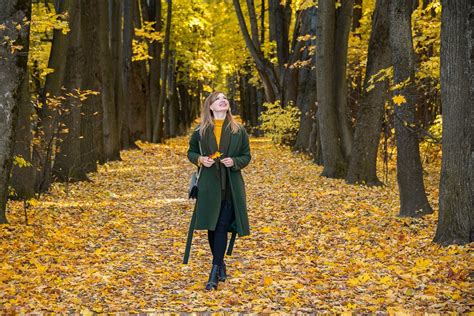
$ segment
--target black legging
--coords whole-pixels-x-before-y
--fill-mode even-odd
[[[227,247],[227,227],[231,224],[235,217],[233,206],[231,200],[222,200],[221,203],[220,212],[215,231],[208,230],[208,239],[209,243],[213,256],[212,264],[216,264],[221,265],[223,264],[224,255]]]

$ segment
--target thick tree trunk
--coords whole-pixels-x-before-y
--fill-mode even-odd
[[[3,59],[0,63],[0,224],[8,223],[6,216],[6,207],[11,168],[13,163],[13,151],[17,124],[18,106],[18,102],[21,96],[20,88],[27,75],[27,69],[29,33],[29,24],[25,24],[23,19],[29,22],[31,15],[31,1],[23,0],[17,0],[15,1],[7,1],[0,12],[0,25],[4,25],[6,28],[0,28],[0,37],[2,41],[0,44],[0,55]],[[19,50],[13,49],[11,45],[19,45]],[[20,29],[16,28],[16,25],[21,25]],[[10,41],[4,39],[8,37]]]
[[[31,124],[31,115],[33,112],[33,106],[31,99],[29,88],[29,75],[26,74],[22,82],[18,95],[18,120],[16,132],[16,141],[15,141],[13,157],[18,156],[22,158],[29,164],[28,166],[22,165],[13,165],[12,170],[12,175],[10,185],[15,192],[14,199],[22,199],[26,200],[34,196],[35,187],[34,186],[36,173],[32,164],[33,160],[31,146],[32,137]],[[26,45],[26,51],[29,49]]]
[[[123,32],[122,45],[123,49],[122,62],[122,69],[123,73],[122,78],[122,88],[123,98],[122,111],[121,144],[122,149],[126,149],[135,148],[136,146],[133,141],[131,133],[131,117],[133,113],[132,110],[132,92],[134,80],[132,69],[132,42],[134,31],[134,12],[135,6],[133,0],[124,0],[123,5],[124,5]]]
[[[382,69],[390,67],[391,63],[391,55],[389,39],[389,14],[388,10],[389,0],[377,0],[372,23],[372,29],[369,42],[368,55],[364,85],[364,93],[362,97],[361,105],[357,117],[354,138],[354,146],[346,179],[347,183],[359,183],[369,185],[380,185],[383,183],[377,178],[376,166],[378,149],[384,111],[384,104],[389,97],[387,80],[380,81],[373,84],[373,88],[367,92],[367,88],[371,85],[370,78]]]
[[[124,83],[123,60],[124,47],[122,43],[123,41],[123,22],[124,2],[121,0],[109,0],[111,8],[111,30],[110,34],[111,40],[111,51],[113,63],[113,73],[115,96],[115,101],[114,103],[117,123],[117,127],[119,142],[119,148],[122,149],[122,130],[125,105],[124,106],[125,98],[123,88]]]
[[[474,13],[470,0],[462,0],[452,1],[442,0],[441,37],[441,97],[443,117],[442,146],[442,162],[439,192],[439,219],[434,241],[442,245],[457,244],[466,244],[474,241],[474,204],[473,157],[473,128],[474,124],[473,107],[473,55],[472,43],[473,39]]]
[[[346,164],[341,150],[340,137],[338,130],[338,123],[336,106],[335,75],[335,55],[334,51],[335,43],[335,24],[335,0],[320,0],[319,5],[317,35],[318,46],[317,53],[317,71],[318,111],[319,133],[320,133],[324,165],[322,176],[333,178],[341,178],[345,176],[346,172]]]
[[[415,57],[411,32],[411,14],[412,0],[402,0],[398,1],[391,1],[389,6],[390,18],[390,41],[392,52],[392,58],[394,69],[394,80],[396,85],[409,79],[409,82],[395,92],[395,95],[403,95],[407,102],[400,105],[395,105],[394,119],[397,147],[397,178],[400,194],[400,216],[419,217],[433,212],[426,196],[423,180],[423,174],[420,157],[418,136],[415,130],[415,116],[414,112],[415,106]]]
[[[99,1],[97,9],[99,14],[98,27],[98,35],[99,59],[101,83],[101,99],[103,118],[103,128],[104,156],[106,161],[120,160],[120,144],[118,122],[115,103],[116,93],[114,86],[115,81],[114,74],[114,62],[113,57],[109,43],[109,39],[111,34],[111,26],[109,22],[109,5],[107,1]]]
[[[62,127],[59,132],[58,150],[55,155],[53,174],[60,181],[72,182],[77,181],[86,180],[87,176],[83,165],[80,141],[81,133],[81,101],[77,98],[66,95],[63,105],[62,103],[63,113],[60,118]],[[69,24],[70,30],[69,37],[70,35],[65,70],[64,86],[66,94],[71,93],[75,90],[81,88],[82,76],[82,66],[84,61],[81,43],[81,1],[74,1],[71,8],[76,13],[70,17]]]
[[[81,85],[81,89],[95,91],[101,93],[102,82],[101,77],[100,48],[98,53],[91,53],[98,49],[99,36],[97,30],[97,24],[101,17],[95,1],[91,0],[82,0],[81,7],[81,39],[83,62],[79,71],[82,72]],[[80,140],[81,152],[81,165],[86,173],[97,171],[97,162],[102,163],[106,161],[104,148],[103,125],[103,113],[101,101],[101,96],[90,94],[83,102],[80,108],[81,112],[81,136]],[[103,19],[107,19],[107,14]]]
[[[298,82],[301,82],[298,87],[297,99],[296,103],[301,112],[300,123],[297,137],[293,150],[297,150],[306,152],[310,152],[315,144],[310,142],[310,133],[312,132],[316,117],[316,105],[317,95],[316,72],[313,68],[316,63],[316,55],[310,48],[316,46],[316,39],[311,39],[307,41],[304,41],[305,47],[301,57],[301,60],[305,61],[310,60],[309,65],[304,67],[299,70],[299,77]],[[302,34],[308,34],[312,36],[316,35],[317,12],[317,8],[313,6],[313,7],[306,9],[309,20],[308,23],[303,23],[303,25],[307,25],[307,29],[302,30]]]
[[[338,121],[339,134],[341,138],[341,144],[345,161],[349,161],[351,156],[353,139],[352,128],[348,114],[347,105],[347,97],[348,93],[347,84],[347,63],[348,43],[349,33],[351,28],[353,8],[353,0],[345,0],[337,11],[336,24],[335,49],[335,73],[336,95],[336,105]]]

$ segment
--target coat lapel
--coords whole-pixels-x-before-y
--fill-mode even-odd
[[[227,157],[228,155],[228,149],[230,142],[231,135],[230,126],[226,126],[229,122],[227,115],[226,117],[223,124],[220,141],[219,146],[219,150],[222,154],[223,152],[223,157]]]

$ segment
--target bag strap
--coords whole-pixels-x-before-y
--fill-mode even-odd
[[[198,167],[199,169],[197,176],[197,181],[199,178],[202,167]],[[199,139],[199,146],[201,157],[202,155],[201,141]]]

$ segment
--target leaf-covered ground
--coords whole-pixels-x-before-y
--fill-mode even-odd
[[[319,176],[322,169],[300,154],[293,154],[288,149],[274,146],[268,138],[251,138],[252,162],[242,173],[246,183],[251,235],[237,238],[233,254],[226,257],[229,279],[214,292],[204,290],[212,260],[205,230],[195,231],[189,264],[181,264],[194,201],[186,198],[189,173],[195,169],[186,157],[188,137],[178,137],[160,145],[139,143],[141,150],[122,152],[123,161],[108,163],[89,176],[94,181],[71,184],[67,196],[64,184],[55,183],[51,191],[28,210],[29,226],[24,226],[24,214],[21,203],[10,201],[8,216],[11,224],[0,226],[0,311],[7,312],[53,311],[58,312],[81,311],[109,312],[158,311],[294,312],[351,311],[469,312],[473,310],[472,280],[469,276],[473,261],[473,245],[442,248],[431,242],[435,229],[437,212],[422,219],[397,218],[399,201],[394,167],[390,168],[388,186],[373,188],[348,185],[342,180],[327,179]],[[437,209],[439,167],[428,167],[425,181],[431,205]]]

